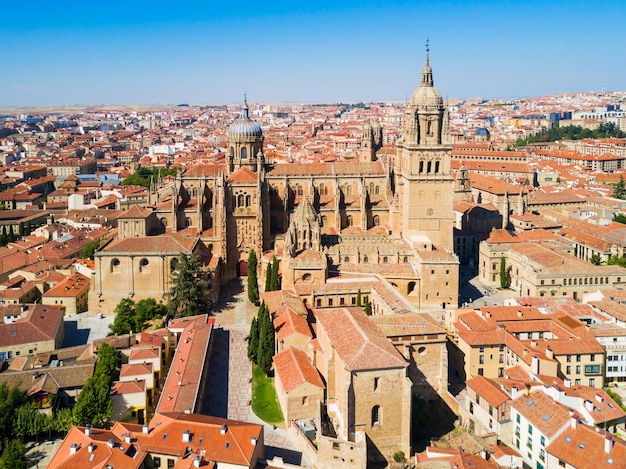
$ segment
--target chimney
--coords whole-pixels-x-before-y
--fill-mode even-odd
[[[485,460],[489,459],[488,458],[488,454],[486,450],[484,449],[482,449],[481,452],[481,457]]]
[[[149,433],[149,428],[148,423],[144,423],[142,427],[142,433],[147,434]]]
[[[567,378],[565,379],[564,380],[564,384],[566,388],[570,388],[571,386],[571,379]]]
[[[184,414],[191,414],[191,408],[187,407],[184,410]]]
[[[515,398],[515,394],[516,394],[518,390],[517,386],[512,386],[511,391],[511,397],[514,398]]]
[[[75,455],[78,449],[78,444],[74,443],[70,445],[70,455]]]
[[[89,453],[92,453],[94,449],[94,446],[92,442],[89,443],[87,448]]]
[[[257,442],[257,438],[254,436],[252,436],[251,439],[251,444],[254,446],[256,446]]]
[[[532,358],[531,370],[534,375],[539,375],[539,361],[538,357],[534,355]]]
[[[554,353],[550,346],[547,346],[546,349],[546,354],[547,358],[552,359],[554,359]]]
[[[131,442],[131,438],[130,434],[126,433],[128,434],[125,434],[125,443],[130,444]]]
[[[586,410],[590,412],[593,411],[594,407],[593,403],[591,401],[587,400],[585,400],[584,403]]]
[[[220,432],[223,436],[227,431],[227,426],[226,424],[222,424]]]
[[[199,468],[200,466],[200,458],[199,456],[195,456],[193,461],[193,465],[195,468]]]
[[[87,424],[85,427],[85,428],[84,432],[86,436],[91,436],[92,434],[92,426],[91,424]]]
[[[115,445],[114,441],[113,439],[109,439],[107,442],[107,444],[109,448],[113,448]]]
[[[607,454],[611,452],[612,448],[614,443],[612,435],[608,434],[606,434],[605,439],[604,450]]]
[[[190,431],[187,429],[186,428],[183,432],[182,439],[183,442],[188,443],[189,443],[190,437]]]
[[[578,420],[573,410],[570,410],[570,427],[574,429],[577,427]]]

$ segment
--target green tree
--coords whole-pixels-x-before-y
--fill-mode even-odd
[[[626,200],[626,184],[624,180],[623,176],[620,176],[620,180],[618,182],[614,187],[612,194],[613,197],[619,199]]]
[[[0,469],[25,469],[27,466],[25,457],[26,449],[23,443],[17,439],[5,439],[3,447],[2,455],[0,458]]]
[[[122,335],[130,332],[131,331],[138,332],[134,330],[135,324],[135,305],[134,301],[128,298],[124,298],[119,302],[114,311],[116,315],[113,323],[109,325],[112,335]]]
[[[360,287],[357,292],[356,302],[356,306],[361,307],[362,305],[362,293]]]
[[[13,226],[14,225],[10,225],[9,230],[8,237],[8,241],[10,242],[14,242],[15,240],[15,236]]]
[[[277,256],[274,256],[271,268],[271,280],[270,291],[277,291],[281,289],[281,284],[279,274],[279,264]]]
[[[590,259],[590,262],[594,265],[600,265],[602,264],[602,260],[600,255],[596,254],[593,254]]]
[[[176,317],[183,317],[205,313],[208,311],[208,297],[210,290],[210,285],[207,279],[206,274],[202,269],[199,256],[195,254],[189,255],[185,253],[180,253],[177,269],[172,274],[172,286],[168,294],[168,310]]]
[[[248,276],[247,280],[248,292],[248,298],[250,302],[256,305],[259,301],[258,281],[257,276],[257,260],[255,251],[251,250],[248,257],[247,266]]]
[[[78,256],[84,259],[89,259],[93,260],[94,258],[95,253],[98,249],[100,247],[100,243],[99,242],[94,240],[87,243],[81,250]]]
[[[118,377],[120,366],[120,356],[118,350],[106,343],[104,343],[97,349],[97,359],[94,376],[101,378],[104,381],[110,386]]]
[[[25,231],[25,235],[28,236],[31,234],[32,230],[32,226],[31,221],[28,221],[26,225]]]
[[[501,288],[505,288],[507,285],[507,283],[506,260],[504,256],[501,257],[499,276],[500,274],[500,284]]]
[[[364,301],[365,304],[364,309],[365,314],[369,316],[372,314],[371,308],[371,304],[369,301],[369,300],[368,296],[365,296]]]
[[[250,361],[256,364],[257,362],[257,358],[259,338],[259,332],[257,318],[253,318],[251,324],[249,334],[246,338],[247,343],[248,341],[247,350],[247,355]]]
[[[274,329],[270,313],[268,307],[263,303],[263,309],[259,311],[259,340],[257,356],[257,364],[262,371],[268,376],[270,375],[272,364],[272,358],[274,354]]]
[[[618,265],[626,268],[626,258],[624,257],[620,257],[617,255],[613,255],[607,260],[607,265]]]
[[[614,221],[619,223],[626,224],[626,215],[620,213],[615,216]]]
[[[27,392],[23,390],[16,384],[10,388],[5,381],[0,383],[0,432],[3,437],[13,437],[13,427],[15,420],[17,408],[28,402]]]
[[[19,222],[18,229],[18,233],[20,238],[23,238],[25,231],[25,226],[23,222]]]
[[[98,376],[94,375],[93,377],[87,379],[77,399],[73,412],[74,420],[74,424],[82,426],[89,424],[98,427],[108,427],[112,411],[112,400],[110,394],[110,383]]]
[[[272,281],[272,264],[269,264],[266,270],[265,283],[265,290],[263,291],[267,292],[272,291],[271,289]]]
[[[52,430],[56,432],[61,434],[66,433],[70,430],[73,425],[73,413],[72,409],[68,408],[60,408],[54,416],[52,423]]]
[[[162,318],[167,315],[167,307],[162,302],[158,302],[153,298],[147,298],[138,301],[135,306],[135,319],[134,332],[140,332],[146,329],[146,322]]]

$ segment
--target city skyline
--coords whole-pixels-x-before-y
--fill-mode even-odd
[[[345,1],[298,4],[281,1],[263,5],[242,1],[235,6],[185,1],[172,6],[163,2],[134,2],[126,4],[116,0],[104,6],[96,4],[66,5],[62,8],[45,2],[6,5],[0,25],[4,71],[0,76],[0,106],[39,106],[128,104],[231,103],[241,101],[245,92],[251,102],[315,103],[404,101],[418,82],[424,62],[425,42],[429,37],[435,84],[445,97],[455,98],[531,97],[558,93],[626,90],[626,62],[610,45],[621,43],[619,28],[606,27],[607,18],[620,18],[626,13],[626,5],[612,0],[590,9],[585,1],[569,2],[566,8],[555,2],[510,2],[503,6],[494,1],[398,2],[382,5],[367,0],[356,7]]]

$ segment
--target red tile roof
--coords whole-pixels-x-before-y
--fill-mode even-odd
[[[290,347],[285,350],[273,356],[276,374],[280,381],[285,392],[288,393],[302,384],[309,383],[321,389],[326,389],[317,369],[311,363],[307,355],[303,352],[292,347]]]
[[[406,368],[408,363],[374,323],[364,313],[362,308],[333,308],[314,310],[318,323],[318,327],[322,328],[328,336],[331,344],[348,371],[363,370],[371,370],[383,368]]]

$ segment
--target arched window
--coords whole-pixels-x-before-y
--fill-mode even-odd
[[[432,166],[432,162],[430,161],[428,161],[427,166],[427,173],[431,173]]]
[[[234,155],[235,151],[233,146],[231,146],[229,152],[230,156],[233,157],[234,157]]]
[[[185,220],[185,227],[187,227],[191,226],[191,219],[188,217],[186,217]]]
[[[321,226],[326,226],[327,224],[327,216],[323,215],[322,217],[321,215]]]
[[[149,262],[148,259],[144,258],[142,258],[139,263],[139,269],[140,273],[145,273],[149,271],[148,266],[149,266]]]
[[[371,414],[371,426],[377,426],[381,425],[381,409],[379,405],[375,405],[372,409]]]
[[[239,207],[243,207],[244,205],[244,197],[241,193],[237,198],[237,206]]]
[[[383,263],[386,263],[384,264],[388,263],[388,257],[384,256],[386,257],[383,257]]]
[[[350,215],[348,215],[346,221],[347,219],[347,226],[352,226],[353,222],[352,216]]]
[[[243,147],[241,149],[241,159],[247,159],[247,148]]]
[[[379,226],[380,224],[380,219],[378,215],[375,215],[373,218],[373,225],[375,226]]]
[[[295,190],[296,196],[302,196],[303,194],[303,187],[298,184],[296,184]]]
[[[177,258],[172,258],[170,262],[170,272],[174,272],[177,268],[179,263],[179,259]]]
[[[269,192],[271,196],[278,196],[278,190],[275,185],[271,185],[269,191]]]
[[[423,173],[424,167],[424,163],[425,162],[421,161],[419,163],[419,173]]]
[[[120,260],[116,258],[115,258],[111,261],[110,268],[110,269],[112,273],[121,271],[120,270]]]
[[[246,195],[245,199],[245,203],[246,207],[249,207],[251,204],[251,199],[250,195]]]
[[[413,282],[409,282],[407,289],[407,294],[410,294],[415,290],[416,282],[415,282],[411,281]]]
[[[350,262],[350,258],[347,256],[345,257],[344,258],[344,262],[348,263]]]
[[[368,263],[368,256],[364,256],[363,259],[363,263]]]
[[[160,220],[161,223],[163,227],[167,227],[167,219],[164,217],[163,216]]]
[[[323,183],[321,183],[318,190],[320,195],[322,195],[326,196],[328,191],[327,186]]]
[[[369,185],[369,190],[370,194],[374,194],[375,186],[375,185],[372,181]]]
[[[351,185],[346,185],[345,188],[345,192],[347,196],[350,196],[352,191],[351,190]]]
[[[440,162],[438,161],[436,161],[435,164],[435,173],[439,173]]]
[[[375,195],[379,195],[380,189],[378,185],[376,185],[374,189],[374,193]]]

